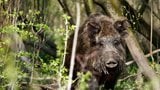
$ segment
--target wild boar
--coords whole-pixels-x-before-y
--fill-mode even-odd
[[[90,90],[98,90],[101,85],[104,85],[104,89],[111,90],[109,89],[113,90],[117,80],[124,68],[126,56],[125,45],[124,39],[127,34],[126,32],[127,24],[128,24],[126,20],[119,20],[115,21],[113,18],[97,13],[95,14],[91,14],[81,27],[80,27],[78,35],[78,39],[77,43],[76,54],[75,62],[73,79],[77,78],[77,72],[85,72],[89,71],[92,75],[89,82],[88,83],[89,87],[87,88]],[[72,51],[73,35],[75,34],[72,34],[69,39],[68,42],[68,46],[67,51],[68,53],[66,57],[65,65],[68,69],[70,67],[71,49]],[[71,89],[75,89],[76,85],[75,83]]]

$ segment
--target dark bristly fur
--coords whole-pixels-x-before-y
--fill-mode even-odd
[[[74,80],[77,76],[77,72],[85,72],[89,71],[92,73],[92,77],[88,83],[89,85],[88,89],[91,90],[98,90],[99,86],[104,85],[104,89],[109,90],[109,89],[113,90],[117,80],[120,74],[123,70],[124,68],[124,64],[126,55],[125,50],[125,44],[123,38],[124,34],[123,33],[127,27],[124,20],[122,21],[114,21],[112,18],[98,13],[99,14],[93,14],[89,16],[82,26],[79,31],[77,44],[76,55],[73,78]],[[68,52],[66,59],[65,65],[68,69],[70,67],[71,49],[72,51],[73,34],[69,37],[68,44],[67,52]],[[76,83],[74,84],[72,89],[76,89]]]

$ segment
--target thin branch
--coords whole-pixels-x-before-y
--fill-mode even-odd
[[[160,63],[160,53],[157,53],[157,63]],[[158,7],[158,13],[160,13],[160,0],[158,0],[157,9]],[[158,44],[159,42],[159,37],[157,37],[157,42],[156,47],[158,48],[160,45]],[[160,19],[158,22],[159,26],[160,24]]]
[[[62,63],[60,67],[59,74],[59,78],[58,82],[59,88],[61,90],[61,86],[63,85],[61,85],[62,73],[62,69],[65,63],[66,56],[67,52],[67,47],[69,34],[68,26],[69,24],[67,18],[65,21],[65,44],[64,48],[63,59]]]
[[[73,44],[72,53],[70,65],[69,74],[68,87],[68,89],[66,90],[71,90],[72,81],[74,66],[75,60],[76,50],[77,42],[78,34],[80,23],[80,5],[77,1],[76,5],[77,9],[77,19],[75,32],[74,37]]]
[[[143,2],[140,9],[139,9],[138,13],[140,13],[140,15],[144,15],[143,14],[146,9],[147,5],[149,1],[150,0],[141,0],[141,2]]]
[[[37,89],[40,90],[57,90],[58,86],[51,84],[47,85],[37,84],[31,84],[33,85],[29,85],[32,87],[36,89],[37,90]],[[21,83],[21,85],[22,87],[26,87],[27,89],[27,84],[28,83],[25,82]],[[35,87],[36,87],[37,88],[35,88]]]
[[[88,17],[91,13],[91,12],[90,8],[88,4],[88,0],[83,0],[85,8],[85,10]]]
[[[94,3],[102,8],[102,9],[107,16],[111,16],[111,15],[108,10],[106,5],[107,4],[103,2],[98,0],[93,0]]]
[[[152,43],[153,37],[152,39],[153,35],[153,2],[151,0],[151,22],[150,35],[150,48],[151,58],[153,62],[154,60],[154,59],[152,55]]]
[[[48,45],[40,44],[39,44],[41,48],[39,49],[41,50],[47,54],[53,56],[51,57],[56,57],[56,49],[55,49],[48,47],[46,46]],[[34,42],[28,41],[24,41],[25,46],[26,45],[30,45],[28,46],[34,47]]]
[[[136,61],[132,60],[131,60],[127,62],[126,61],[125,65],[128,66],[134,63]]]
[[[69,21],[70,23],[70,24],[74,25],[75,24],[73,18],[73,17],[70,11],[66,2],[68,0],[58,0],[59,3],[63,9],[64,12],[68,14],[67,15],[71,17]]]
[[[151,52],[153,53],[149,53],[144,56],[146,57],[150,57],[150,56],[159,52],[160,52],[160,49],[158,49],[153,51]],[[131,60],[127,62],[124,64],[128,66],[134,63],[136,61],[133,60]]]
[[[67,47],[69,34],[68,25],[68,23],[69,25],[68,20],[65,21],[65,27],[66,25],[65,30],[66,28],[65,32],[66,30],[65,35],[65,40],[64,53],[62,66],[63,67],[65,62],[67,51]]]
[[[33,80],[34,72],[34,67],[35,61],[34,56],[35,58],[35,53],[33,53],[33,55],[32,60],[33,60],[31,64],[31,72],[29,84],[32,84]]]
[[[136,74],[132,74],[128,76],[118,80],[119,81],[121,82],[127,79],[138,75]]]
[[[160,21],[160,18],[158,14],[157,15],[155,11],[152,11],[154,16],[158,18],[156,19],[159,19]],[[147,7],[150,11],[152,9],[147,5]]]

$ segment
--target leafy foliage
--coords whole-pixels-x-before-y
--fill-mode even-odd
[[[0,17],[0,90],[10,89],[13,90],[25,89],[28,90],[33,88],[31,87],[50,87],[52,84],[55,89],[59,88],[63,90],[67,87],[67,83],[68,77],[67,72],[68,72],[66,68],[64,68],[64,60],[66,52],[66,48],[67,40],[75,28],[75,26],[69,21],[75,17],[75,5],[74,0],[67,1],[67,4],[70,10],[70,12],[73,17],[68,16],[67,11],[63,12],[66,8],[61,8],[58,2],[60,0],[0,0],[0,12],[1,10]],[[139,69],[134,63],[133,65],[127,66],[125,75],[119,80],[115,89],[118,90],[150,90],[151,88],[150,82],[143,77],[143,75],[139,76]],[[124,6],[124,16],[128,17],[130,21],[135,32],[141,30],[140,26],[141,22],[140,21],[143,14],[142,12],[135,13],[135,10],[133,13],[129,13],[132,8],[128,8]],[[90,79],[91,74],[90,72],[84,73],[79,72],[78,75],[79,85],[80,90],[87,90],[88,86],[87,83]],[[104,1],[104,0],[97,1],[99,0],[89,0],[89,6],[94,7],[92,11],[96,10],[101,11],[100,6],[104,10],[106,3],[100,3]],[[156,72],[159,77],[160,75],[160,65],[154,62],[158,61],[158,57],[156,61],[150,61],[150,65]],[[80,10],[82,11],[82,22],[86,15],[84,10]],[[81,1],[81,6],[83,9],[85,5]],[[96,4],[99,4],[98,8],[93,6]]]

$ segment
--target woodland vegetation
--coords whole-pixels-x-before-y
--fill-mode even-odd
[[[65,90],[68,86],[68,78],[67,69],[64,68],[64,61],[66,50],[67,40],[70,34],[74,32],[78,26],[77,23],[82,24],[87,17],[92,13],[99,12],[112,17],[115,19],[126,18],[132,26],[128,28],[128,35],[125,40],[127,45],[127,52],[126,69],[118,81],[116,85],[115,90],[160,90],[160,0],[0,0],[0,90]],[[78,79],[80,79],[80,90],[86,90],[87,86],[86,81],[89,79],[90,75],[89,73],[84,74],[80,72],[78,74]],[[79,17],[80,21],[78,22],[77,21]]]

